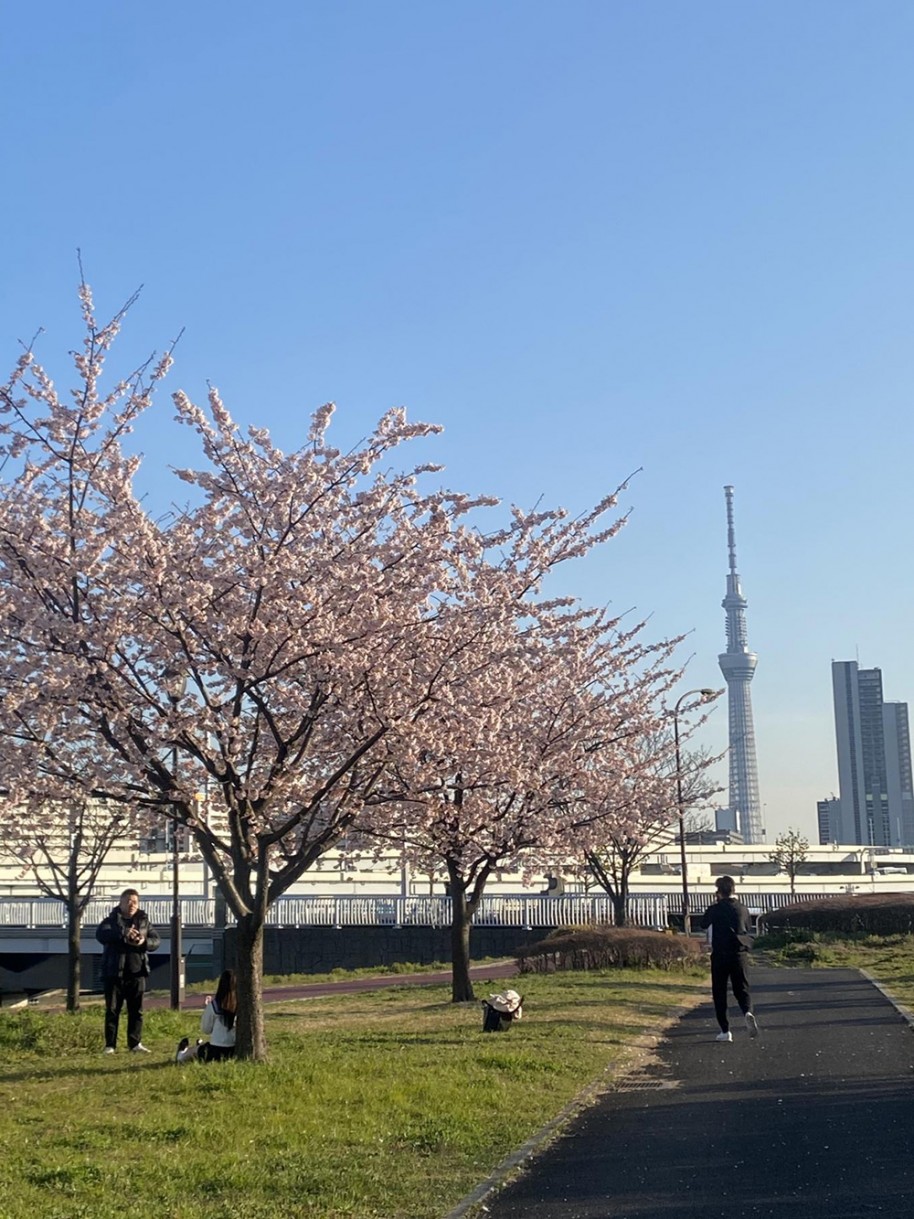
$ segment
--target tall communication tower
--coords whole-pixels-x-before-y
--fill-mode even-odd
[[[745,613],[748,602],[742,592],[736,565],[736,558],[732,486],[725,486],[727,510],[729,567],[726,596],[721,603],[726,612],[727,649],[719,657],[719,664],[728,688],[729,726],[729,807],[744,841],[750,844],[764,842],[764,834],[759,796],[756,751],[750,689],[758,658],[748,647]]]

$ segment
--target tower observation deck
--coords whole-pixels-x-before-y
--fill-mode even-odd
[[[745,611],[748,603],[742,592],[736,562],[733,504],[733,486],[724,487],[727,508],[729,567],[726,596],[721,603],[726,612],[726,651],[719,656],[719,664],[728,688],[729,730],[729,806],[745,843],[751,844],[764,842],[764,835],[759,796],[756,751],[750,689],[758,658],[748,647]]]

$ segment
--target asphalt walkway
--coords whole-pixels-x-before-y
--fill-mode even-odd
[[[733,1044],[718,1044],[710,1001],[682,1017],[659,1048],[660,1065],[610,1091],[586,1111],[509,1186],[484,1198],[484,1219],[782,1219],[910,1219],[914,1214],[914,1034],[903,1016],[876,987],[855,970],[757,969],[752,972],[753,1004],[762,1032],[751,1041],[734,1004]]]

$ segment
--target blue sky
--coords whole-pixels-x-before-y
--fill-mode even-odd
[[[451,485],[529,506],[538,499],[580,511],[640,467],[623,502],[633,513],[623,536],[562,575],[563,586],[587,601],[649,613],[654,634],[689,632],[690,685],[719,685],[726,567],[724,483],[735,484],[739,559],[758,668],[753,688],[761,788],[770,838],[792,824],[814,837],[816,800],[836,786],[829,667],[833,657],[882,667],[887,698],[914,701],[909,530],[912,517],[914,176],[914,6],[897,0],[716,3],[505,0],[447,5],[427,0],[112,3],[49,2],[6,7],[0,51],[4,161],[0,351],[11,366],[18,340],[45,326],[41,350],[62,381],[61,355],[79,340],[75,250],[79,247],[102,314],[145,285],[121,343],[124,362],[184,331],[170,385],[201,399],[212,379],[239,421],[267,426],[287,448],[302,442],[312,408],[334,399],[339,443],[358,439],[391,404],[446,427],[431,449]],[[165,398],[142,438],[153,493],[186,444]],[[726,743],[724,703],[705,732],[709,746]]]

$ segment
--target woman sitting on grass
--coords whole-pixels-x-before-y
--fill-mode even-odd
[[[188,1037],[182,1038],[178,1046],[175,1061],[181,1063],[198,1059],[205,1062],[233,1058],[235,1054],[235,1020],[237,1009],[237,1000],[235,974],[233,970],[225,970],[220,977],[215,996],[208,996],[201,1017],[201,1031],[211,1037],[210,1041],[199,1040],[191,1047]]]

